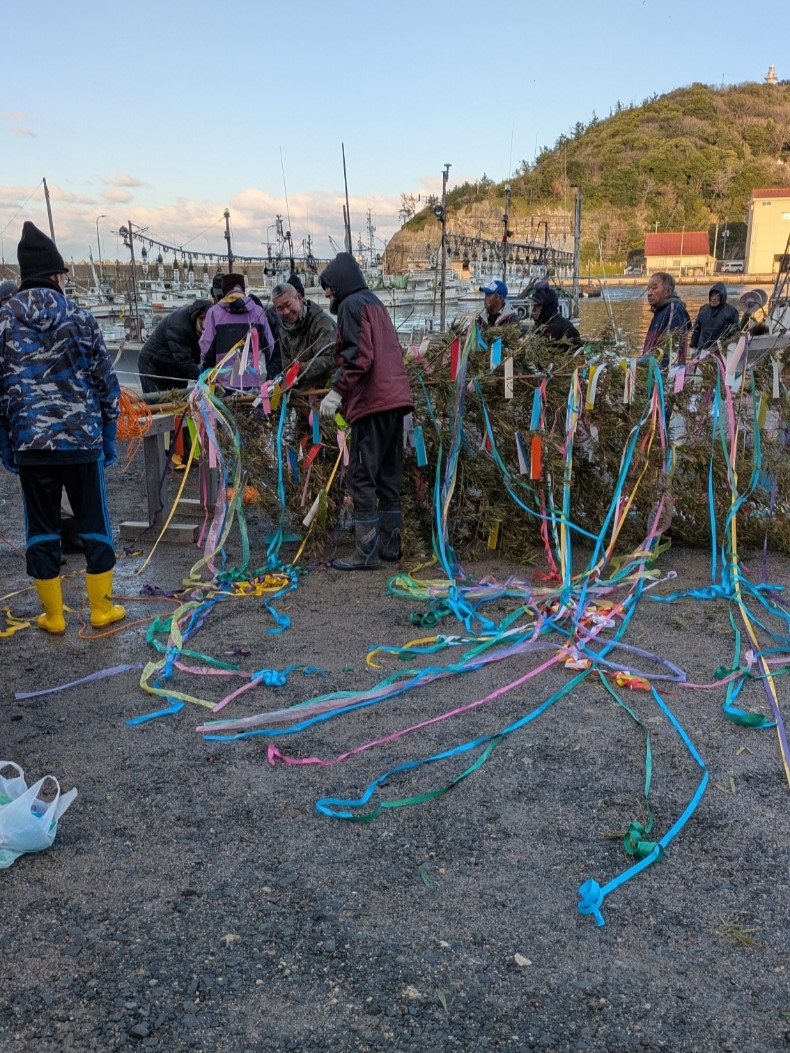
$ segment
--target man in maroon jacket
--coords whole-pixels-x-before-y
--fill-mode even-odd
[[[320,283],[330,301],[330,311],[337,316],[335,359],[337,369],[332,388],[320,405],[321,416],[332,419],[340,408],[351,429],[349,485],[354,504],[356,549],[349,558],[335,561],[334,567],[344,570],[373,569],[379,565],[379,558],[392,563],[401,557],[401,520],[400,497],[403,451],[403,416],[414,407],[402,350],[394,326],[384,305],[369,289],[352,254],[339,253],[320,275]]]

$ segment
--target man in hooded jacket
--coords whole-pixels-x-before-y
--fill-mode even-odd
[[[388,311],[368,287],[352,254],[340,252],[321,274],[319,281],[330,300],[330,311],[338,316],[335,349],[336,372],[332,388],[320,405],[321,416],[332,420],[340,409],[351,430],[349,485],[354,504],[356,551],[347,559],[335,561],[334,567],[344,570],[373,569],[379,565],[378,558],[393,562],[401,556],[401,516],[400,497],[403,451],[403,416],[414,407],[402,349]]]
[[[20,477],[25,515],[27,574],[33,578],[44,610],[37,620],[38,627],[56,636],[66,632],[61,583],[61,497],[64,487],[76,517],[87,565],[86,584],[93,626],[99,628],[125,617],[124,608],[110,602],[115,555],[107,506],[104,469],[117,459],[115,439],[121,391],[95,317],[65,297],[67,268],[53,241],[30,222],[25,222],[17,253],[20,270],[20,289],[0,310],[0,453],[4,467]]]
[[[727,288],[723,282],[715,282],[709,292],[709,303],[700,309],[691,333],[690,348],[702,351],[709,349],[719,340],[725,341],[740,330],[740,322],[738,310],[727,302]]]
[[[199,338],[203,330],[205,316],[211,304],[209,300],[199,299],[194,302],[178,309],[161,319],[141,350],[138,361],[138,368],[143,393],[150,393],[178,388],[186,388],[189,380],[196,380],[200,374],[200,351]]]
[[[579,348],[583,342],[576,327],[560,313],[558,293],[547,281],[540,281],[534,286],[530,297],[533,303],[531,316],[535,324],[535,334],[553,344],[560,344],[569,348]]]

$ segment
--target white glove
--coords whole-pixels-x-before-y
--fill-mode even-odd
[[[340,408],[342,400],[342,396],[336,391],[333,388],[323,399],[320,404],[319,410],[321,418],[333,419]]]

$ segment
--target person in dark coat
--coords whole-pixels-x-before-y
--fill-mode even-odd
[[[550,343],[572,348],[579,348],[583,342],[577,329],[570,321],[561,314],[559,307],[559,298],[555,289],[546,281],[539,281],[534,286],[530,297],[533,303],[531,314],[532,319],[535,324],[534,333]]]
[[[690,347],[702,351],[709,349],[718,341],[725,342],[739,331],[740,325],[738,310],[727,302],[727,288],[723,282],[715,282],[710,290],[708,298],[709,302],[700,309],[691,332]]]
[[[371,569],[377,567],[379,557],[394,563],[401,556],[401,516],[400,497],[403,451],[403,418],[414,406],[402,349],[388,311],[367,285],[351,253],[342,252],[323,270],[319,281],[330,301],[330,311],[337,316],[335,359],[337,369],[332,388],[320,404],[321,416],[332,420],[340,409],[351,427],[349,488],[354,502],[356,551],[347,559],[335,561],[335,567],[344,570]]]
[[[222,283],[224,276],[221,272],[217,272],[213,277],[210,292],[212,304],[217,303],[222,297]]]
[[[643,356],[655,355],[656,350],[661,351],[661,368],[666,369],[670,363],[670,347],[676,351],[677,364],[685,366],[691,321],[686,306],[675,293],[675,279],[667,272],[657,272],[649,277],[647,292],[647,300],[653,315],[646,336],[643,348]]]
[[[203,329],[206,313],[211,305],[209,300],[200,299],[178,309],[161,319],[139,353],[138,366],[142,391],[148,393],[187,387],[189,380],[196,380],[200,374],[200,352],[199,339]]]

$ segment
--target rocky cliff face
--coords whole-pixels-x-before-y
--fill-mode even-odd
[[[434,261],[440,248],[441,226],[431,213],[419,215],[394,235],[387,245],[384,261],[386,272],[395,274],[422,268]],[[553,247],[571,251],[573,246],[573,213],[565,210],[550,210],[540,215],[530,213],[519,203],[511,202],[510,221],[511,241],[544,244],[547,238]],[[503,205],[495,201],[480,201],[462,206],[457,212],[448,209],[447,226],[448,235],[464,235],[468,237],[500,242],[503,231]]]

